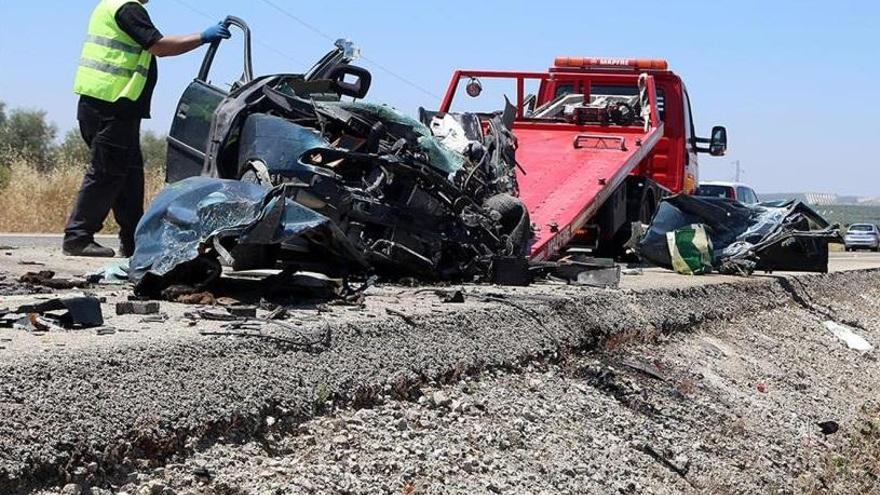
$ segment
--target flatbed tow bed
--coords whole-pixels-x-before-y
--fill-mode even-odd
[[[440,112],[449,112],[462,82],[483,79],[513,79],[516,84],[516,117],[512,129],[518,140],[517,161],[520,166],[517,176],[521,199],[527,206],[535,232],[529,255],[534,261],[543,261],[558,255],[578,236],[584,234],[586,228],[597,224],[600,210],[611,202],[636,211],[613,212],[605,217],[617,218],[606,230],[606,236],[628,227],[633,220],[649,221],[657,202],[665,195],[692,192],[696,185],[696,151],[722,155],[726,149],[726,129],[715,127],[712,140],[683,135],[684,122],[674,122],[672,132],[667,133],[668,122],[690,111],[666,111],[665,119],[661,118],[656,74],[664,78],[665,104],[675,100],[669,79],[683,86],[677,76],[666,70],[667,62],[656,60],[577,59],[561,57],[548,72],[461,70],[455,72],[440,107]],[[549,106],[566,94],[558,88],[564,83],[583,92],[582,106],[589,106],[592,88],[629,88],[638,93],[640,117],[622,125],[606,122],[586,122],[575,119],[535,119],[535,105]],[[636,201],[608,201],[616,194],[626,194],[628,178],[651,184]],[[655,151],[662,141],[665,149],[675,147],[677,135],[682,135],[680,156],[676,158],[675,150],[662,150],[665,168],[661,174]],[[529,110],[525,90],[525,81],[538,81],[541,88]],[[699,149],[696,143],[712,143],[711,148]],[[595,67],[584,62],[595,62]]]
[[[520,197],[527,206],[533,223],[538,227],[530,255],[535,260],[544,260],[560,252],[573,238],[576,232],[583,228],[610,196],[636,168],[658,142],[663,130],[662,123],[645,131],[637,128],[601,129],[577,126],[550,129],[542,128],[542,124],[520,123],[513,126],[520,143],[518,159],[522,167],[518,174],[521,193]],[[545,152],[548,147],[558,150],[550,156]],[[573,167],[564,165],[578,162],[585,166]]]

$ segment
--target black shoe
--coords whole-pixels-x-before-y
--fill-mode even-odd
[[[115,256],[115,253],[113,249],[101,246],[94,241],[83,246],[71,248],[72,247],[63,247],[63,254],[67,256],[87,257],[106,258],[111,258]]]

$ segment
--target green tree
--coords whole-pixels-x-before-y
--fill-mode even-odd
[[[75,166],[85,166],[91,161],[91,154],[78,129],[72,129],[65,134],[63,139],[58,145],[56,149],[57,160],[59,164]]]
[[[38,167],[45,170],[51,167],[52,145],[57,133],[57,129],[54,124],[47,122],[45,111],[33,110],[15,109],[10,112],[0,130],[0,149],[6,149],[31,161]]]
[[[5,107],[6,105],[4,102],[0,101],[0,128],[2,128],[6,121]]]
[[[151,168],[164,167],[166,162],[167,144],[165,135],[158,135],[152,131],[147,131],[142,134],[141,141],[142,151],[146,168]]]

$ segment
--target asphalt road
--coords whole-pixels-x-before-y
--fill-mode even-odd
[[[50,234],[16,234],[0,233],[0,272],[17,276],[29,271],[33,271],[35,266],[54,271],[61,276],[78,276],[95,271],[113,262],[113,260],[94,258],[76,258],[63,256],[61,252],[62,235]],[[642,275],[638,276],[625,275],[622,279],[620,288],[640,290],[659,288],[681,288],[710,285],[721,283],[734,283],[744,281],[742,277],[715,274],[696,277],[683,276],[662,268],[645,268]],[[880,253],[865,252],[832,252],[830,256],[829,271],[834,272],[870,269],[880,269]],[[119,247],[116,236],[97,236],[97,242],[115,249]],[[771,274],[756,273],[750,280],[785,275],[782,271]],[[14,248],[3,251],[3,247]]]
[[[60,234],[39,234],[27,233],[23,234],[17,233],[0,233],[0,246],[25,247],[60,247],[62,242],[63,236]],[[98,235],[95,240],[101,244],[115,249],[119,247],[118,237],[114,235]]]

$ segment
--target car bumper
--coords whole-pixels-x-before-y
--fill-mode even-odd
[[[849,248],[857,248],[859,247],[864,248],[875,248],[880,247],[880,242],[876,239],[853,239],[845,238],[845,246]]]

